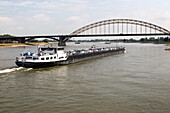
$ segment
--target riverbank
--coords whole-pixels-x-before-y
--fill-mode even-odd
[[[32,43],[34,42],[29,43],[31,42],[26,42],[25,44],[19,43],[6,43],[0,44],[0,48],[7,48],[20,47],[32,46],[39,45],[37,44],[42,45],[47,45],[47,44],[51,45],[55,45],[58,43],[48,43],[40,42]]]
[[[170,46],[170,43],[169,43],[164,46]]]
[[[17,43],[9,43],[7,44],[0,44],[0,48],[5,48],[16,47],[20,47],[29,46],[29,45]]]
[[[55,45],[59,43],[54,42],[50,43],[40,42],[26,42],[27,45],[39,45],[37,44],[42,45],[48,45],[46,44],[51,45]]]
[[[23,47],[30,46],[34,46],[39,44],[40,45],[48,45],[46,44],[51,45],[56,45],[59,43],[55,42],[51,43],[37,42],[26,42],[25,44],[21,43],[6,43],[0,44],[0,48],[4,48],[17,47]],[[79,42],[82,43],[105,43],[105,41],[100,41],[98,42]],[[170,43],[153,43],[156,44],[165,44],[165,46],[170,46]],[[141,42],[121,42],[124,43],[143,43]],[[110,41],[110,43],[116,43],[118,42]],[[66,42],[69,43],[76,43],[74,42]]]
[[[170,48],[169,48],[164,49],[170,51]]]

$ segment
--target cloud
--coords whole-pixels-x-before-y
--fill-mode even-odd
[[[1,27],[0,34],[7,34],[5,33],[9,34],[7,33],[11,34],[13,33],[11,32],[16,30],[15,24],[16,26],[16,23],[14,19],[6,16],[0,16],[0,25]]]
[[[2,9],[6,11],[9,10],[16,9],[17,11],[16,13],[22,12],[22,10],[18,10],[22,8],[22,7],[26,7],[25,8],[24,10],[28,12],[34,12],[34,11],[38,12],[47,13],[45,12],[50,13],[54,13],[71,12],[81,12],[81,11],[86,9],[90,7],[90,5],[87,0],[68,0],[70,1],[66,0],[47,0],[35,1],[31,0],[21,1],[13,1],[7,0],[9,1],[0,1],[0,8],[4,8]]]
[[[89,2],[86,0],[62,0],[65,2],[74,3],[79,3],[77,4],[82,3],[84,3],[82,4]]]
[[[152,23],[166,28],[170,28],[169,22],[170,24],[170,15],[169,17],[170,13],[167,11],[162,11],[158,9],[149,9],[151,10],[136,11],[129,13],[130,16],[137,19]],[[161,17],[160,15],[161,13]]]
[[[81,12],[83,10],[87,9],[88,5],[86,4],[78,4],[76,5],[72,6],[74,7],[69,7],[68,9],[69,13],[70,11],[73,12]]]
[[[24,1],[20,2],[13,5],[20,6],[24,6],[25,7],[29,5],[32,5],[34,3],[31,1]]]
[[[51,18],[44,14],[36,14],[38,15],[34,15],[33,18],[34,20],[41,21],[49,21],[50,19]]]
[[[0,1],[0,6],[24,6],[25,7],[34,3],[35,2],[29,1],[23,1],[19,2],[9,1]]]
[[[12,5],[12,3],[8,1],[0,1],[0,6],[5,6]]]
[[[1,16],[0,17],[0,24],[14,24],[15,22],[12,18]]]
[[[89,20],[89,15],[87,14],[79,16],[71,16],[64,20],[68,22],[72,22],[75,23],[73,22],[79,23],[83,23]]]
[[[34,6],[33,7],[44,9],[54,9],[58,8],[58,4],[59,5],[57,2],[44,1],[42,2],[34,2]]]
[[[126,2],[130,2],[132,0],[121,0],[119,1]]]
[[[65,25],[66,23],[69,27],[70,28],[65,28],[66,31],[68,31],[68,33],[74,32],[72,31],[75,30],[88,24],[88,22],[89,24],[91,20],[89,15],[87,14],[83,14],[85,15],[75,16],[71,16],[66,19],[65,20]]]
[[[0,6],[13,7],[19,6],[24,7],[28,7],[26,8],[32,7],[30,8],[45,9],[55,9],[59,7],[67,5],[63,2],[60,2],[51,0],[41,1],[42,2],[38,1],[31,0],[29,1],[0,1]]]
[[[81,17],[79,16],[70,16],[70,17],[65,20],[67,21],[71,21],[71,22],[75,21],[76,23],[76,21],[80,21]]]
[[[16,28],[19,30],[23,30],[24,28],[20,26]]]
[[[0,0],[0,25],[4,27],[0,32],[6,32],[10,31],[11,27],[12,27],[11,33],[23,34],[42,33],[70,33],[74,30],[81,27],[91,23],[107,19],[120,18],[124,18],[135,19],[149,22],[155,24],[159,25],[168,29],[170,29],[170,19],[169,6],[170,0],[155,0],[157,1],[152,0],[148,1],[148,0],[139,1],[131,0]]]

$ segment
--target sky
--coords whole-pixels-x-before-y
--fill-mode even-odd
[[[22,35],[44,35],[65,34],[69,34],[81,27],[96,22],[104,20],[113,19],[135,19],[144,21],[152,23],[163,27],[170,30],[170,0],[0,0],[0,34],[9,34],[17,36]]]

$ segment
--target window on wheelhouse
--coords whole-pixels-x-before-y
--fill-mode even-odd
[[[57,50],[64,50],[64,48],[57,48]]]
[[[26,57],[26,59],[32,59],[32,57]]]
[[[33,60],[37,60],[39,58],[33,57]]]
[[[63,57],[59,57],[59,59],[65,58]]]

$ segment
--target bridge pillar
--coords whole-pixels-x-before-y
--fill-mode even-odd
[[[64,41],[65,39],[65,37],[59,37],[58,47],[59,46],[66,46],[66,42]]]
[[[20,43],[25,43],[25,38],[17,38],[19,44]]]

